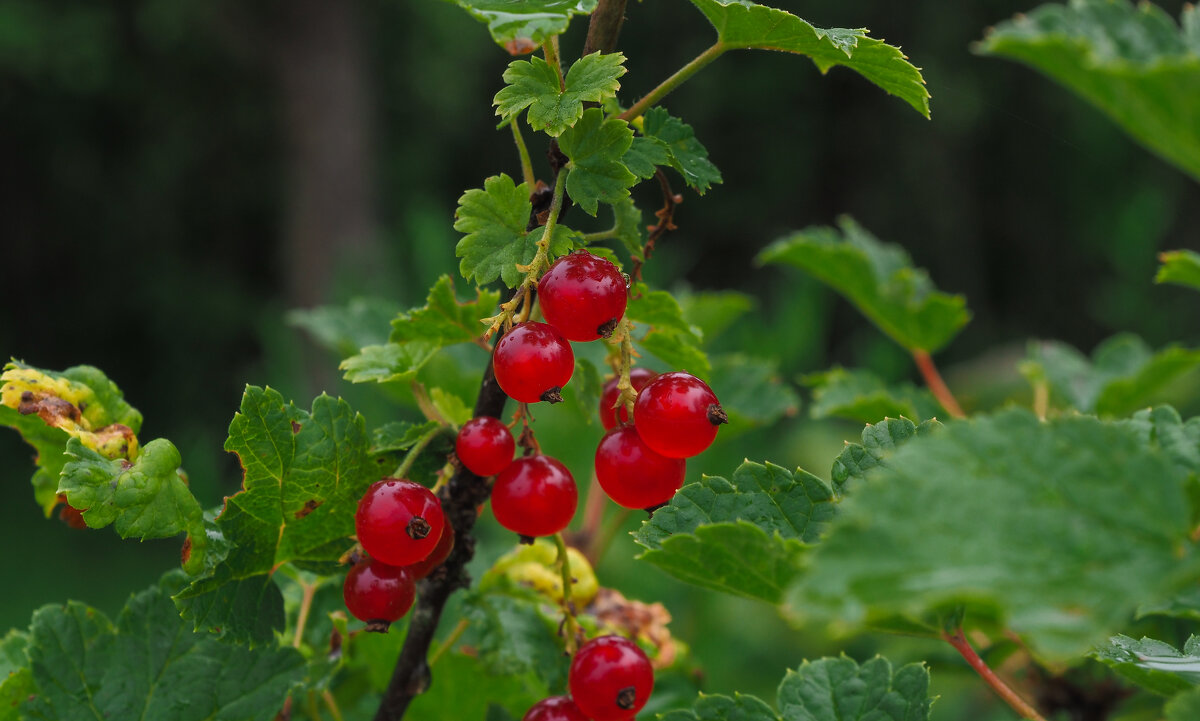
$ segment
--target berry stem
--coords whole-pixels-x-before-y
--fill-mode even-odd
[[[296,629],[293,638],[292,644],[293,648],[299,649],[302,645],[304,632],[310,612],[315,593],[321,584],[320,579],[310,584],[306,583],[301,579],[296,579],[301,586],[302,590],[302,596],[297,619]]]
[[[1047,721],[1042,715],[993,672],[979,656],[964,636],[961,625],[952,632],[943,631],[942,635],[945,640],[960,653],[964,659],[1001,698],[1023,718],[1032,721]]]
[[[677,87],[690,78],[725,52],[726,48],[719,42],[703,52],[667,79],[618,117],[630,122],[639,117]]]
[[[954,418],[964,418],[965,414],[947,385],[942,378],[930,354],[926,351],[919,349],[913,349],[911,353],[929,389],[948,413]]]
[[[565,642],[565,650],[568,655],[573,655],[577,649],[577,640],[578,629],[572,597],[572,579],[570,571],[569,557],[562,533],[555,533],[554,539],[558,552],[558,562],[560,569],[563,588],[561,602],[564,614]]]
[[[440,412],[433,403],[424,385],[418,381],[414,380],[411,384],[411,390],[419,408],[427,420],[434,421],[443,426],[451,427],[457,430],[457,426]]]
[[[510,124],[519,156],[521,165],[523,182],[531,189],[535,186],[536,182],[532,166],[531,158],[519,126],[519,118],[513,118]]]
[[[631,372],[633,351],[632,338],[633,322],[627,317],[623,317],[613,338],[620,337],[620,349],[619,378],[617,386],[618,396],[614,409],[624,405],[628,419],[634,421],[634,406],[637,395],[633,388],[630,376]]]

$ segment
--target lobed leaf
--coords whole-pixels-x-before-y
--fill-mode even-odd
[[[937,291],[924,271],[913,267],[909,256],[898,246],[882,243],[847,216],[839,219],[840,231],[826,227],[812,227],[780,239],[762,251],[757,258],[760,263],[783,263],[800,268],[829,285],[849,300],[884,332],[909,351],[923,350],[932,353],[946,345],[968,321],[970,316],[962,296],[950,295]]]
[[[615,96],[620,86],[618,79],[626,73],[623,53],[602,54],[597,52],[581,58],[571,65],[564,78],[561,89],[556,70],[545,60],[535,56],[528,61],[520,60],[511,62],[503,76],[507,85],[495,95],[493,103],[498,113],[506,122],[528,107],[527,121],[533,129],[558,137],[578,123],[584,114],[584,103],[600,103]]]
[[[756,4],[747,0],[690,0],[713,24],[718,34],[718,45],[723,49],[755,48],[788,52],[808,56],[823,74],[835,66],[844,66],[856,72],[886,92],[903,100],[925,117],[929,117],[929,96],[919,69],[913,66],[899,49],[867,35],[867,29],[818,28],[785,11]]]
[[[1136,685],[1161,695],[1170,696],[1200,686],[1200,639],[1194,636],[1188,640],[1182,653],[1167,643],[1143,637],[1140,641],[1123,635],[1118,635],[1109,639],[1106,645],[1091,652],[1093,657]]]
[[[656,162],[656,165],[668,164],[682,176],[686,184],[702,195],[714,184],[723,182],[720,172],[708,158],[708,150],[695,138],[693,128],[660,107],[650,108],[644,115],[642,131],[646,137],[661,144],[666,154],[665,160]],[[640,177],[650,177],[651,173]]]
[[[635,339],[638,344],[671,367],[687,371],[703,379],[707,379],[712,369],[709,359],[701,348],[702,342],[698,328],[684,319],[682,308],[672,294],[665,291],[651,291],[642,283],[635,287],[625,315],[633,322],[650,326],[649,330],[640,337]]]
[[[321,306],[309,309],[295,309],[288,312],[284,318],[289,325],[306,330],[317,343],[344,358],[352,355],[365,346],[382,344],[388,340],[387,325],[401,311],[396,303],[383,298],[353,298],[345,304]]]
[[[18,721],[20,706],[33,692],[33,682],[26,651],[29,641],[28,634],[15,630],[10,630],[0,641],[0,721]]]
[[[450,0],[479,20],[486,23],[493,40],[513,54],[528,52],[567,29],[570,20],[574,15],[589,14],[596,8],[597,0]]]
[[[470,621],[468,640],[478,653],[478,659],[489,674],[500,676],[518,676],[531,673],[544,681],[549,688],[564,688],[566,667],[562,662],[564,651],[557,632],[561,617],[561,610],[548,603],[546,597],[532,590],[508,583],[492,583],[488,589],[472,590],[464,600],[464,614]]]
[[[794,389],[780,378],[777,359],[752,357],[737,352],[712,356],[712,376],[710,384],[729,417],[731,426],[756,425],[767,425],[785,416],[792,416],[799,412],[800,400]]]
[[[600,202],[614,204],[629,197],[629,190],[639,179],[621,162],[633,144],[633,132],[625,121],[617,119],[604,119],[603,111],[598,108],[589,108],[573,127],[566,129],[559,138],[559,148],[570,160],[568,167],[570,171],[566,179],[566,192],[586,213],[595,216]]]
[[[625,316],[634,321],[652,326],[657,329],[700,336],[698,330],[684,319],[683,310],[673,294],[666,291],[651,291],[645,283],[635,283],[626,310]]]
[[[1155,283],[1170,283],[1184,286],[1200,290],[1200,253],[1188,250],[1168,251],[1160,255],[1161,264],[1155,279]],[[1200,28],[1200,20],[1195,24]]]
[[[646,239],[642,213],[630,197],[623,200],[612,204],[614,215],[614,235],[623,245],[634,261],[644,261],[644,253],[643,249]]]
[[[914,618],[959,604],[997,614],[1004,625],[1024,637],[1034,653],[1054,662],[1082,654],[1124,624],[1144,598],[1165,598],[1192,583],[1200,564],[1189,540],[1191,510],[1186,488],[1189,473],[1135,424],[1079,416],[1043,422],[1022,409],[947,425],[943,431],[903,444],[853,496],[813,555],[808,569],[788,595],[789,611],[799,619],[830,620],[848,628],[890,618]],[[863,548],[887,549],[886,553],[862,553]]]
[[[332,563],[350,547],[356,507],[365,489],[379,477],[369,454],[369,444],[363,420],[345,401],[322,395],[314,400],[310,413],[284,401],[276,390],[247,386],[240,410],[231,423],[225,449],[237,454],[245,472],[242,490],[227,499],[216,525],[230,546],[227,556],[208,574],[198,579],[176,597],[184,614],[200,627],[213,628],[234,639],[259,643],[270,640],[270,627],[282,620],[282,598],[269,576],[281,563]]]
[[[915,437],[928,434],[943,426],[935,420],[929,420],[917,425],[905,418],[886,418],[880,422],[866,425],[861,435],[862,444],[847,443],[845,448],[835,460],[831,471],[832,487],[840,497],[849,486],[866,482],[868,472],[877,467],[885,465],[884,459],[902,444]]]
[[[416,341],[401,344],[391,343],[363,347],[357,354],[343,360],[337,367],[344,372],[345,379],[353,383],[374,382],[378,383],[399,382],[410,382],[415,379],[418,371],[433,358],[439,349],[435,344]]]
[[[1200,66],[1200,47],[1195,30],[1200,25],[1194,8],[1184,7],[1181,27],[1160,8],[1147,2],[1135,5],[1127,0],[1072,0],[1068,5],[1048,4],[996,26],[976,47],[979,52],[1005,57],[1027,64],[1074,91],[1110,117],[1138,142],[1200,181]]]
[[[500,299],[500,292],[477,288],[475,298],[466,302],[461,302],[457,299],[450,275],[441,275],[427,295],[426,306],[401,313],[391,321],[392,330],[388,340],[398,344],[412,342],[429,343],[442,347],[453,344],[473,342],[481,337],[483,329],[480,319],[492,314]]]
[[[931,393],[910,383],[889,384],[869,371],[856,369],[850,370],[836,367],[827,371],[809,374],[803,377],[803,383],[813,389],[813,401],[809,414],[815,419],[835,417],[867,423],[886,417],[901,417],[918,420],[935,418],[940,412],[940,406]]]

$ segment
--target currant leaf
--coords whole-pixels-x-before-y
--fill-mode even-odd
[[[718,45],[723,49],[755,48],[788,52],[808,56],[823,74],[835,66],[841,65],[853,70],[886,92],[903,100],[924,116],[929,117],[929,95],[919,69],[910,64],[900,49],[868,36],[865,29],[817,28],[790,13],[744,0],[690,0],[713,25],[718,33]]]
[[[1075,0],[1068,5],[1048,4],[1000,24],[975,47],[979,52],[1005,57],[1030,66],[1074,91],[1114,120],[1135,140],[1199,181],[1200,178],[1200,74],[1200,48],[1194,28],[1200,26],[1195,9],[1185,6],[1181,19],[1183,28],[1158,6],[1118,0]]]
[[[665,143],[658,139],[651,137],[639,136],[634,138],[631,146],[620,161],[625,165],[627,169],[639,178],[646,179],[654,176],[657,166],[669,164],[671,157],[671,152]]]
[[[515,287],[524,277],[515,267],[515,263],[528,263],[533,257],[534,251],[525,231],[532,208],[529,187],[523,183],[518,185],[506,174],[487,178],[483,189],[470,189],[459,198],[454,229],[465,234],[456,246],[456,256],[461,258],[460,271],[463,277],[482,286],[501,277],[508,287]]]
[[[909,351],[923,350],[931,353],[945,346],[970,319],[963,296],[946,294],[936,290],[925,272],[912,266],[909,256],[898,246],[882,243],[850,218],[842,216],[839,220],[840,231],[826,227],[812,227],[778,240],[760,253],[757,260],[761,263],[783,263],[800,268],[829,285],[849,300],[884,332]]]
[[[271,638],[258,616],[282,620],[282,600],[269,575],[283,562],[327,563],[336,561],[351,545],[355,511],[365,489],[380,476],[370,459],[364,421],[345,401],[322,395],[315,399],[309,412],[285,401],[276,390],[247,386],[240,410],[231,423],[225,449],[238,455],[245,472],[242,490],[228,498],[216,525],[231,545],[226,559],[177,596],[184,614],[202,627],[219,627],[221,635],[263,643]]]
[[[605,120],[602,109],[592,108],[584,112],[581,119],[572,127],[564,131],[559,138],[559,147],[570,160],[568,167],[570,171],[566,181],[566,192],[587,214],[596,215],[599,202],[614,204],[629,197],[629,190],[638,180],[637,176],[630,172],[621,161],[632,145],[634,134],[626,122],[616,119]]]
[[[500,299],[500,292],[477,288],[475,298],[463,303],[457,299],[450,275],[441,275],[428,294],[425,306],[401,313],[391,321],[392,330],[388,340],[392,343],[427,342],[443,347],[452,344],[473,342],[481,336],[483,329],[480,319],[493,313]]]
[[[1051,341],[1031,344],[1026,362],[1022,364],[1021,371],[1034,382],[1046,382],[1055,393],[1080,411],[1121,417],[1163,399],[1164,392],[1174,381],[1200,367],[1200,351],[1171,345],[1155,353],[1142,339],[1130,334],[1120,334],[1100,343],[1089,359],[1066,344]]]
[[[784,416],[793,416],[799,411],[800,401],[794,389],[782,381],[779,375],[777,359],[762,358],[736,353],[712,355],[712,376],[710,384],[729,417],[731,430],[770,424]]]
[[[614,235],[623,245],[634,261],[644,261],[644,253],[643,249],[646,239],[643,214],[630,197],[613,204],[614,216]]]
[[[809,410],[813,418],[835,417],[869,423],[881,418],[899,416],[919,421],[936,417],[942,410],[931,393],[910,383],[889,384],[869,371],[836,367],[826,371],[803,376],[803,383],[812,388],[813,402]]]
[[[935,420],[929,420],[917,425],[905,418],[886,418],[880,422],[866,425],[861,435],[861,444],[847,443],[845,448],[834,461],[831,472],[832,486],[839,496],[845,493],[848,487],[866,481],[866,474],[872,469],[883,465],[887,456],[902,444],[919,435],[925,435],[943,427]]]
[[[602,54],[597,52],[579,59],[569,68],[564,79],[565,89],[560,89],[557,71],[543,59],[535,56],[528,61],[520,60],[510,63],[502,78],[509,84],[497,93],[493,101],[499,115],[507,121],[528,107],[527,120],[532,128],[556,137],[577,124],[584,114],[584,102],[599,103],[615,95],[620,86],[619,78],[625,74],[624,57],[621,53]]]
[[[464,599],[464,613],[470,621],[468,641],[478,652],[478,658],[489,674],[501,676],[518,676],[530,673],[540,678],[552,689],[564,687],[566,680],[566,666],[561,662],[563,650],[556,634],[562,612],[544,596],[534,591],[508,582],[500,581],[485,589],[473,590]]]
[[[591,13],[596,7],[598,0],[525,0],[515,3],[510,0],[452,0],[460,7],[482,22],[486,23],[494,41],[514,55],[524,52],[530,52],[552,37],[565,31],[571,18],[575,15]]]
[[[356,298],[343,305],[320,306],[312,309],[296,309],[286,313],[285,320],[289,325],[303,329],[320,345],[336,353],[338,358],[345,358],[355,354],[364,346],[382,344],[388,340],[388,324],[402,310],[395,302],[380,298]]]
[[[698,329],[685,320],[681,306],[672,294],[666,291],[658,290],[651,291],[645,283],[635,283],[626,310],[626,316],[634,321],[651,326],[659,330],[693,335],[700,341],[700,334]]]
[[[357,354],[343,360],[338,366],[344,373],[345,379],[353,383],[375,382],[380,383],[398,382],[405,383],[415,379],[418,371],[433,358],[439,349],[435,343],[416,341],[399,344],[391,343],[363,347]]]
[[[1107,644],[1091,652],[1093,657],[1136,685],[1161,695],[1170,696],[1200,686],[1200,638],[1193,636],[1186,643],[1182,653],[1167,643],[1143,637],[1140,641],[1123,635],[1118,635],[1109,639]]]
[[[1075,658],[1122,626],[1145,597],[1166,597],[1194,583],[1200,560],[1190,549],[1191,512],[1186,483],[1191,475],[1137,425],[1082,416],[1041,421],[1026,410],[1012,410],[947,425],[942,431],[905,442],[853,495],[810,559],[809,567],[788,595],[788,611],[798,619],[836,620],[843,629],[891,618],[915,618],[959,603],[988,615],[1022,636],[1034,652],[1051,661]],[[888,553],[862,554],[861,548],[887,548]]]
[[[666,160],[654,163],[658,165],[668,164],[683,177],[686,184],[702,195],[714,184],[723,182],[720,172],[708,158],[708,151],[695,137],[692,127],[670,114],[660,106],[648,110],[644,115],[642,132],[649,138],[662,144],[667,154]]]
[[[0,721],[18,721],[20,706],[34,691],[33,681],[26,652],[29,641],[28,634],[14,629],[9,631],[0,641]]]
[[[700,329],[700,334],[706,345],[711,344],[715,338],[728,329],[742,316],[754,309],[756,301],[752,296],[735,291],[683,291],[676,294],[685,319],[691,325]]]
[[[711,364],[706,354],[700,347],[701,340],[693,333],[682,333],[654,328],[634,341],[637,346],[659,359],[669,366],[687,371],[700,378],[706,380],[711,376]]]
[[[1155,283],[1171,283],[1200,290],[1200,253],[1188,250],[1168,251],[1160,255],[1161,264],[1155,279]],[[1192,17],[1200,17],[1193,10]],[[1196,26],[1200,28],[1200,20],[1196,20]]]

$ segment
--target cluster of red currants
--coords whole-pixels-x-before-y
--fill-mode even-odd
[[[621,636],[609,635],[592,639],[581,646],[572,660],[568,678],[569,696],[554,696],[538,702],[526,712],[522,721],[631,721],[645,705],[653,689],[654,682],[653,669],[645,653],[633,642]]]
[[[343,589],[344,600],[349,611],[357,618],[367,623],[367,629],[382,632],[408,612],[414,602],[416,581],[428,575],[446,560],[454,545],[454,529],[446,520],[439,500],[428,488],[407,479],[384,478],[370,486],[360,501],[355,518],[358,541],[369,557],[358,562],[346,576]]]

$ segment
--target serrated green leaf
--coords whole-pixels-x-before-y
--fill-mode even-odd
[[[532,128],[556,137],[577,124],[584,113],[584,102],[598,103],[615,96],[620,86],[618,79],[625,74],[624,55],[620,53],[602,54],[597,52],[581,58],[571,65],[564,78],[565,87],[561,91],[556,70],[543,59],[535,56],[528,61],[520,60],[510,63],[502,78],[509,84],[497,93],[493,101],[499,115],[507,121],[528,107],[527,120]]]
[[[1162,390],[1180,377],[1200,367],[1200,351],[1171,346],[1154,353],[1139,337],[1129,334],[1119,334],[1101,343],[1094,351],[1090,360],[1068,345],[1051,341],[1030,344],[1028,360],[1022,365],[1021,371],[1035,383],[1044,379],[1055,393],[1065,398],[1076,410],[1115,416],[1123,416],[1150,405],[1162,395]]]
[[[746,425],[767,425],[784,416],[792,416],[798,412],[800,401],[795,391],[780,378],[777,359],[760,358],[737,353],[712,356],[712,375],[710,384],[730,419],[731,428]]]
[[[190,573],[197,573],[206,564],[207,542],[202,509],[180,474],[181,457],[175,446],[165,439],[157,439],[145,445],[132,464],[125,460],[111,460],[84,446],[79,438],[69,438],[65,455],[70,459],[63,467],[57,492],[66,495],[69,505],[83,511],[83,518],[89,527],[100,528],[113,524],[121,538],[135,537],[140,540],[171,537],[183,532],[187,534],[183,564]]]
[[[784,11],[755,4],[746,0],[690,0],[716,28],[721,49],[754,48],[783,51],[808,56],[823,74],[836,65],[844,66],[858,73],[888,93],[902,99],[924,116],[929,117],[929,95],[919,70],[910,63],[900,49],[868,36],[866,29],[817,28],[805,21]]]
[[[440,659],[434,671],[438,678],[428,689],[413,700],[408,713],[412,718],[424,721],[460,721],[485,718],[490,705],[501,705],[512,717],[521,718],[532,705],[549,694],[543,682],[532,675],[512,675],[498,676],[487,673],[480,660],[461,653],[449,652]]]
[[[1160,257],[1161,264],[1155,279],[1155,283],[1171,283],[1200,290],[1200,253],[1187,250],[1178,250],[1162,253]],[[1196,26],[1200,28],[1200,21],[1196,21]],[[1192,16],[1200,17],[1193,11]]]
[[[634,261],[644,261],[644,254],[643,247],[646,240],[644,225],[643,214],[631,198],[627,198],[612,205],[615,217],[614,228],[614,235],[623,245]]]
[[[1200,52],[1193,34],[1181,29],[1161,8],[1146,2],[1136,6],[1126,0],[1072,0],[1069,5],[1047,4],[999,25],[976,47],[981,52],[1005,57],[1027,64],[1074,91],[1105,113],[1140,143],[1200,181]],[[1195,10],[1184,10],[1183,24],[1195,26]]]
[[[374,382],[378,383],[399,382],[410,382],[416,378],[416,374],[438,351],[439,347],[432,343],[416,341],[400,344],[392,343],[363,347],[358,354],[345,359],[337,367],[344,372],[345,379],[353,383]]]
[[[350,547],[349,537],[354,533],[354,513],[363,492],[379,475],[370,458],[364,421],[345,401],[322,395],[315,399],[310,413],[284,401],[277,391],[247,386],[239,412],[231,423],[225,449],[238,455],[245,472],[242,490],[227,499],[217,525],[231,546],[227,557],[208,575],[197,580],[177,597],[185,616],[206,627],[219,627],[222,634],[240,640],[269,641],[260,618],[282,619],[282,601],[277,589],[268,578],[282,562],[331,563]],[[257,613],[245,614],[258,603]]]
[[[0,721],[18,721],[19,707],[34,690],[32,675],[25,652],[29,640],[27,634],[11,629],[0,641]]]
[[[904,418],[894,419],[886,418],[880,422],[866,425],[861,436],[862,444],[847,443],[845,448],[834,461],[831,472],[832,486],[838,495],[843,494],[849,485],[864,482],[868,471],[884,464],[884,459],[900,445],[919,435],[924,435],[941,428],[941,424],[934,420],[925,421],[918,426]]]
[[[909,256],[899,246],[882,243],[850,218],[843,217],[838,220],[841,231],[827,227],[812,227],[780,239],[761,252],[758,257],[759,263],[783,263],[800,268],[829,285],[849,300],[882,330],[906,349],[934,352],[946,345],[968,321],[970,316],[962,296],[950,295],[937,291],[925,272],[912,266]]]
[[[652,291],[643,283],[635,283],[624,315],[635,322],[649,325],[659,330],[695,335],[699,339],[699,331],[684,319],[682,309],[679,303],[671,293],[659,290]]]
[[[372,431],[370,451],[372,455],[391,452],[404,451],[409,449],[428,433],[437,430],[440,424],[434,420],[419,424],[396,421],[388,423]]]
[[[1194,689],[1187,692],[1179,694],[1173,698],[1165,705],[1164,710],[1166,721],[1190,721],[1200,717],[1200,689]]]
[[[1123,635],[1118,635],[1109,639],[1106,645],[1091,652],[1093,657],[1136,685],[1161,695],[1170,696],[1200,686],[1200,647],[1200,639],[1193,637],[1188,640],[1183,654],[1168,643],[1143,637],[1140,641]]]
[[[660,717],[660,721],[780,721],[780,718],[768,704],[754,696],[735,694],[734,697],[719,695],[702,695],[694,702],[692,710],[674,710]]]
[[[254,649],[220,642],[203,634],[194,634],[180,618],[169,596],[187,584],[181,573],[168,574],[160,584],[130,598],[115,627],[99,612],[78,603],[43,608],[34,615],[28,651],[37,688],[36,698],[30,705],[35,717],[62,719],[144,719],[148,721],[200,721],[204,719],[244,719],[248,721],[268,721],[274,718],[286,694],[304,678],[304,658],[294,649],[277,647]]]
[[[708,158],[708,151],[695,137],[691,126],[672,116],[664,108],[656,107],[648,110],[644,115],[642,133],[663,144],[668,155],[667,161],[658,161],[656,165],[668,164],[682,176],[687,185],[702,195],[714,184],[723,182],[720,172]]]
[[[464,612],[470,623],[467,641],[477,650],[479,660],[487,673],[497,676],[517,676],[532,674],[544,681],[550,690],[565,689],[567,664],[562,663],[564,649],[557,633],[562,611],[549,603],[545,595],[503,581],[490,584],[486,590],[480,589],[470,592],[464,600]]]
[[[518,53],[516,41],[528,41],[534,47],[539,46],[548,39],[565,31],[572,16],[591,13],[596,7],[598,0],[507,0],[450,0],[479,20],[486,23],[494,41],[514,54]]]
[[[629,197],[629,189],[639,180],[621,161],[633,143],[633,132],[625,121],[617,119],[604,119],[603,111],[598,108],[587,109],[576,124],[563,132],[559,138],[559,148],[569,159],[569,174],[566,179],[566,193],[588,214],[595,216],[600,202],[614,204]]]
[[[435,409],[446,419],[455,425],[460,426],[470,420],[473,415],[473,409],[468,407],[466,402],[461,398],[440,388],[435,387],[429,390],[430,399]]]
[[[467,302],[459,302],[454,291],[453,280],[447,275],[441,275],[427,295],[426,305],[400,314],[391,321],[392,330],[388,341],[392,343],[421,342],[433,343],[440,347],[460,343],[473,342],[482,335],[483,327],[479,320],[493,314],[500,299],[500,292],[477,289],[475,298]]]
[[[946,426],[941,432],[904,443],[854,494],[811,557],[808,569],[788,595],[788,610],[798,618],[835,621],[845,629],[892,617],[916,618],[959,603],[996,614],[1004,625],[1022,636],[1037,655],[1054,662],[1078,656],[1122,626],[1145,597],[1166,597],[1192,584],[1200,567],[1200,557],[1189,548],[1190,512],[1185,486],[1189,474],[1132,424],[1106,422],[1085,415],[1042,422],[1025,410],[1012,410]],[[862,553],[863,548],[887,549],[887,553]]]
[[[734,473],[731,480],[708,476],[684,486],[635,533],[635,540],[647,549],[640,557],[680,579],[707,588],[778,604],[789,583],[796,578],[808,543],[816,541],[834,513],[832,490],[824,481],[800,469],[793,473],[769,463],[765,465],[746,461]]]
[[[387,341],[389,322],[402,310],[395,302],[380,298],[359,297],[341,305],[329,305],[306,309],[297,309],[289,311],[284,318],[288,324],[306,331],[322,346],[336,353],[340,359],[354,354],[364,346],[381,344]]]
[[[682,333],[653,329],[641,337],[635,339],[635,343],[645,351],[653,355],[670,367],[688,372],[706,381],[711,375],[711,365],[705,353],[700,347],[700,339],[691,333]]]
[[[931,393],[910,383],[889,384],[869,371],[836,367],[826,371],[803,376],[802,382],[813,389],[813,400],[809,414],[816,419],[834,417],[870,423],[884,417],[903,417],[919,421],[936,417],[942,412],[940,406]]]
[[[671,152],[665,143],[658,138],[639,136],[634,138],[631,146],[621,160],[628,170],[641,179],[647,179],[655,175],[656,167],[660,165],[667,165],[671,159]]]

